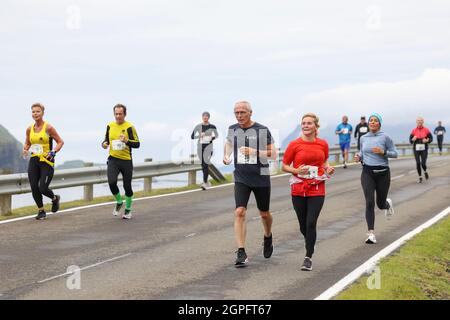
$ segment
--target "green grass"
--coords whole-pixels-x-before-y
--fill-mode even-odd
[[[381,289],[368,290],[367,284],[368,276],[361,277],[358,281],[336,297],[337,300],[446,300],[450,299],[450,216],[441,221],[435,225],[425,230],[406,243],[400,250],[391,256],[382,260],[379,265],[381,277]]]
[[[144,197],[168,194],[172,193],[199,189],[199,185],[194,185],[190,186],[173,188],[162,188],[154,189],[150,192],[139,191],[134,194],[135,199]],[[63,203],[62,202],[60,206],[60,210],[68,209],[83,206],[102,203],[115,201],[114,196],[105,196],[101,197],[93,198],[93,201],[88,201],[80,200]],[[28,206],[26,207],[18,208],[13,210],[11,215],[5,216],[0,215],[0,221],[5,220],[26,216],[33,215],[37,214],[37,210],[36,206]],[[227,179],[223,182],[219,182],[212,180],[211,183],[214,187],[215,186],[232,182],[232,174],[228,174],[223,176]],[[45,205],[45,209],[48,213],[51,209],[51,204]]]

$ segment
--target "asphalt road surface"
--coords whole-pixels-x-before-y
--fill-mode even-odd
[[[246,250],[249,257],[248,268],[234,268],[235,248],[233,229],[234,198],[232,185],[213,189],[134,202],[133,220],[127,221],[112,216],[113,205],[51,215],[46,221],[26,220],[0,225],[0,299],[274,299],[313,299],[386,246],[450,206],[450,156],[434,156],[429,159],[430,180],[421,184],[417,183],[414,159],[391,161],[392,179],[390,195],[397,213],[388,222],[381,211],[377,210],[375,229],[378,243],[370,246],[364,243],[367,229],[364,214],[364,200],[359,178],[361,170],[359,164],[346,169],[338,168],[332,180],[327,183],[327,198],[318,223],[318,237],[312,272],[300,271],[305,252],[303,239],[300,234],[297,219],[292,207],[287,176],[272,178],[271,208],[274,218],[273,230],[275,250],[271,259],[264,259],[262,255],[263,228],[252,196],[247,217],[248,225]],[[65,275],[70,265],[81,267],[80,282],[74,281],[73,275]],[[74,284],[80,284],[80,289],[73,289]]]

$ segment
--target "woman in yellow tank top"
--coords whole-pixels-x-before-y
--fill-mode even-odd
[[[26,138],[23,150],[23,157],[30,156],[30,160],[28,168],[28,175],[33,197],[39,210],[36,220],[46,219],[46,214],[43,203],[43,194],[52,200],[52,212],[57,212],[59,209],[60,196],[53,193],[49,188],[54,172],[54,161],[56,153],[60,151],[64,143],[54,127],[43,120],[45,108],[42,104],[36,103],[31,106],[33,120],[35,123],[28,127],[26,133]],[[56,147],[53,146],[53,141],[56,141]]]

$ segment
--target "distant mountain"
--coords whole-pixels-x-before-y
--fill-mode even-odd
[[[0,171],[8,173],[19,173],[27,171],[27,161],[22,158],[22,151],[23,145],[13,136],[0,124]]]
[[[382,127],[382,131],[386,133],[393,139],[394,143],[398,144],[403,143],[408,143],[409,135],[412,130],[414,126],[408,125],[403,125],[391,126],[387,125]],[[320,129],[319,137],[328,141],[330,147],[338,144],[338,137],[335,133],[335,128],[328,127],[324,129]],[[291,141],[297,139],[300,135],[301,127],[297,126],[282,142],[281,147],[282,150],[285,150]],[[352,143],[356,143],[356,139],[352,138]],[[435,129],[430,127],[429,129],[432,131]],[[352,124],[354,130],[356,125]]]

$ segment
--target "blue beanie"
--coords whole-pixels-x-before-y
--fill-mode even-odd
[[[377,113],[373,113],[369,116],[368,120],[369,119],[370,122],[370,118],[375,117],[377,118],[381,126],[382,122],[382,117]]]

